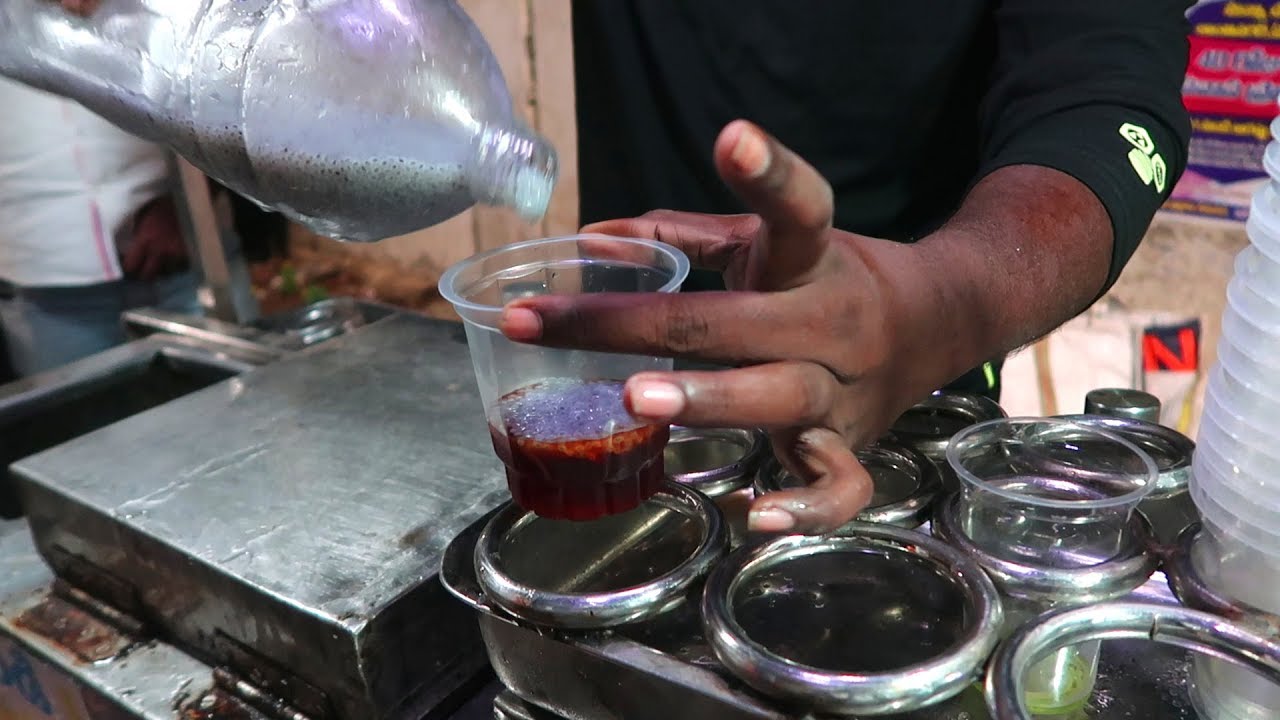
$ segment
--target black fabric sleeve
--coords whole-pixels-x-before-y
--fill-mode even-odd
[[[990,89],[982,105],[983,158],[978,179],[1004,166],[1023,164],[1045,166],[1074,176],[1094,192],[1111,216],[1115,245],[1105,289],[1109,289],[1134,253],[1154,215],[1185,168],[1191,123],[1182,103],[1181,88],[1189,55],[1187,0],[1002,0],[997,10],[997,59]]]

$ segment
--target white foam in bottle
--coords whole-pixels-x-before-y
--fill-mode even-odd
[[[373,241],[434,225],[478,203],[506,206],[533,220],[544,215],[557,175],[556,154],[549,144],[518,121],[503,76],[488,44],[455,0],[320,0],[302,3],[285,0],[105,0],[91,18],[75,18],[48,0],[6,0],[0,4],[0,74],[78,101],[134,135],[171,147],[209,175],[262,205],[282,212],[323,235],[354,241]]]

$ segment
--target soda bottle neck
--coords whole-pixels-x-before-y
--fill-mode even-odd
[[[489,126],[483,129],[477,137],[476,146],[468,176],[471,192],[476,201],[484,204],[511,208],[529,222],[541,219],[546,213],[558,175],[558,162],[556,152],[547,140],[523,126],[506,128]]]

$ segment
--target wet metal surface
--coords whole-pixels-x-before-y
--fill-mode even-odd
[[[0,386],[0,469],[18,460],[251,369],[252,365],[228,355],[184,344],[178,339],[154,338],[125,344],[68,366]],[[0,517],[16,518],[20,513],[15,483],[0,470]]]
[[[483,652],[473,618],[434,579],[448,539],[506,498],[505,483],[487,434],[461,329],[454,324],[408,316],[394,316],[17,463],[13,471],[27,483],[28,515],[40,552],[60,576],[123,611],[153,621],[161,631],[310,715],[363,718],[405,715],[433,704],[483,667]]]
[[[347,298],[332,298],[307,305],[297,309],[265,317],[249,325],[236,324],[216,319],[146,308],[127,311],[121,317],[128,332],[139,337],[157,334],[180,337],[205,346],[226,348],[256,358],[262,363],[273,361],[289,353],[332,339],[396,313],[396,309],[383,304]]]
[[[153,640],[125,633],[71,602],[63,601],[55,593],[55,578],[37,554],[26,525],[22,521],[0,522],[0,650],[5,650],[5,660],[14,665],[46,668],[69,687],[79,687],[88,720],[177,720],[190,717],[211,720],[268,720],[267,716],[228,696],[202,714],[184,715],[200,699],[216,692],[213,674],[208,667],[176,649]],[[50,689],[36,683],[37,696]],[[209,714],[216,709],[223,714]]]
[[[470,528],[447,552],[441,576],[462,600],[477,610],[494,668],[503,684],[511,690],[496,702],[502,717],[544,720],[557,716],[585,720],[698,720],[702,718],[770,720],[809,717],[803,710],[784,707],[749,688],[720,664],[703,636],[700,618],[693,604],[685,604],[653,620],[605,632],[569,633],[537,629],[518,622],[490,606],[480,591],[469,561],[482,521]],[[1194,720],[1186,689],[1190,663],[1185,651],[1145,642],[1124,640],[1103,642],[1099,681],[1079,720]],[[898,720],[987,720],[988,716],[980,689],[975,685],[950,701],[912,713],[892,716]],[[1176,603],[1159,571],[1129,599],[1147,602]],[[611,565],[648,562],[652,549],[634,553],[616,552]],[[569,568],[560,569],[567,577],[581,575]],[[636,548],[648,548],[652,545],[638,538]],[[583,563],[583,552],[567,561]],[[609,573],[626,574],[614,566]],[[847,618],[845,622],[862,622],[861,618]]]

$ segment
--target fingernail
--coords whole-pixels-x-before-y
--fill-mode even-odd
[[[771,533],[787,532],[793,529],[796,524],[795,517],[786,511],[778,508],[766,508],[758,510],[753,510],[749,513],[748,526],[751,531]]]
[[[533,341],[539,339],[542,333],[542,323],[541,318],[535,311],[525,308],[514,307],[504,309],[501,316],[500,323],[501,329],[504,335],[513,340],[520,341]]]
[[[639,380],[632,382],[627,395],[629,412],[634,416],[647,420],[664,421],[672,419],[682,412],[686,404],[686,397],[682,388],[670,382],[655,380]]]
[[[731,159],[749,179],[759,178],[767,172],[771,159],[770,151],[767,143],[758,131],[751,128],[743,128],[739,133],[737,140],[730,155]]]

